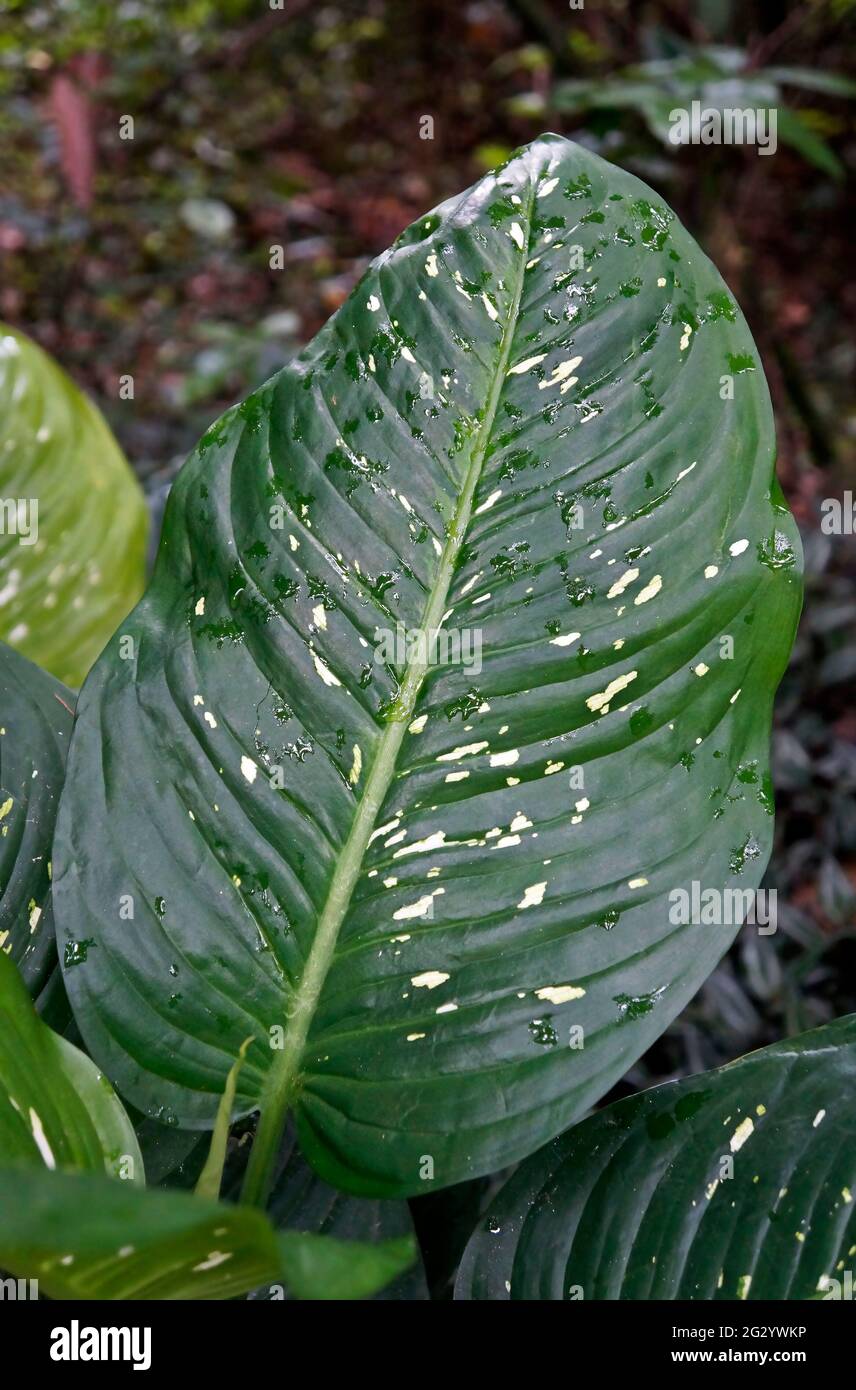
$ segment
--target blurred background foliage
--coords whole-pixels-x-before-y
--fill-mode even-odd
[[[779,932],[763,938],[748,928],[695,1002],[618,1090],[706,1067],[856,1007],[856,653],[854,537],[821,533],[819,503],[856,487],[856,443],[852,171],[856,163],[855,0],[661,0],[340,0],[0,0],[0,316],[36,337],[99,403],[156,506],[182,459],[214,416],[269,375],[321,326],[376,255],[411,221],[544,129],[556,129],[639,174],[661,192],[718,265],[744,309],[763,356],[778,420],[780,478],[805,534],[808,572],[806,612],[790,672],[779,695],[776,737],[777,845],[766,883],[779,891]],[[780,148],[769,158],[746,146],[673,147],[665,136],[669,109],[697,98],[707,105],[776,105]],[[133,375],[134,399],[120,397],[120,376]],[[281,269],[271,269],[271,247],[281,247]]]

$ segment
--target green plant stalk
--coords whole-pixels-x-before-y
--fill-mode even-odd
[[[289,1018],[285,1044],[269,1080],[240,1198],[242,1203],[264,1206],[270,1190],[276,1156],[288,1111],[298,1090],[300,1061],[320,994],[333,957],[339,933],[378,814],[393,777],[399,751],[428,668],[428,660],[413,659],[407,669],[392,719],[382,736],[367,785],[333,879]],[[460,551],[464,542],[510,358],[521,302],[527,257],[526,250],[519,257],[519,267],[492,384],[458,504],[422,621],[424,631],[440,629]],[[537,175],[533,173],[525,214],[527,233],[531,223]]]

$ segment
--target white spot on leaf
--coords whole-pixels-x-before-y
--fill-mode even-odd
[[[638,671],[632,671],[617,677],[608,685],[604,691],[589,697],[586,701],[587,707],[593,711],[600,711],[605,709],[614,695],[627,687],[638,675]]]
[[[654,575],[647,585],[635,596],[634,603],[637,607],[647,602],[657,594],[662,589],[662,577],[659,575]]]
[[[518,909],[521,910],[540,905],[542,901],[547,884],[547,880],[533,885],[526,888],[522,899],[517,905]]]
[[[414,988],[425,988],[429,990],[433,989],[446,982],[450,977],[448,972],[436,971],[427,971],[412,977],[411,978],[411,983]]]
[[[535,991],[536,997],[558,1005],[567,1002],[583,997],[586,992],[582,987],[566,984],[567,985],[545,986]]]

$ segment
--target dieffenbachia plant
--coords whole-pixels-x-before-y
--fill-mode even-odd
[[[852,1267],[856,1246],[856,1112],[851,1099],[856,1081],[856,1016],[850,1016],[744,1057],[724,1068],[650,1090],[601,1110],[524,1162],[494,1200],[464,1254],[455,1292],[460,1299],[565,1299],[792,1300],[852,1297]]]
[[[118,623],[137,600],[144,587],[147,514],[142,492],[103,417],[54,361],[30,339],[10,327],[0,325],[0,638],[67,684],[79,686]]]
[[[147,1114],[191,1128],[211,1127],[234,1059],[249,1036],[232,1115],[260,1111],[243,1200],[263,1202],[289,1111],[303,1152],[324,1179],[357,1193],[399,1197],[496,1170],[532,1152],[585,1112],[668,1025],[714,967],[739,927],[686,925],[670,907],[675,889],[754,890],[769,854],[772,825],[768,746],[773,693],[787,659],[800,605],[799,538],[775,480],[772,412],[755,345],[722,279],[655,192],[565,139],[546,135],[404,232],[305,351],[207,432],[173,488],[152,584],[97,663],[81,694],[54,847],[54,904],[67,988],[86,1046],[123,1094]]]

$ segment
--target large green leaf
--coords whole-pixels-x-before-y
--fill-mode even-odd
[[[0,499],[3,509],[0,531],[0,637],[68,684],[78,686],[117,625],[139,597],[143,587],[147,515],[142,494],[116,442],[99,412],[57,365],[29,338],[0,324]]]
[[[0,642],[0,948],[16,962],[33,997],[41,993],[57,960],[50,895],[52,842],[73,718],[74,696],[64,686]]]
[[[109,1083],[89,1058],[39,1020],[15,964],[0,951],[0,1167],[16,1164],[108,1173],[129,1182],[144,1182],[142,1161],[132,1125]]]
[[[494,1200],[464,1254],[455,1295],[464,1299],[800,1299],[840,1296],[856,1249],[856,1019],[854,1015],[750,1055],[718,1070],[655,1088],[600,1111],[525,1161]]]
[[[798,537],[774,481],[770,401],[750,333],[716,271],[658,198],[637,179],[550,135],[406,231],[300,357],[209,430],[170,496],[155,577],[122,634],[105,653],[82,692],[55,844],[55,902],[61,946],[84,931],[92,943],[65,978],[86,1043],[119,1087],[147,1113],[209,1127],[237,1047],[255,1034],[238,1082],[236,1111],[262,1110],[247,1187],[254,1200],[266,1189],[286,1109],[294,1109],[302,1151],[332,1184],[379,1196],[422,1192],[504,1166],[559,1132],[598,1098],[682,1008],[728,946],[737,924],[701,930],[669,921],[667,896],[676,886],[755,887],[770,849],[772,805],[767,766],[771,700],[790,647],[800,601]],[[400,625],[410,636],[443,628],[447,665],[378,645]]]
[[[292,1232],[277,1236],[263,1214],[250,1208],[237,1208],[179,1193],[153,1192],[93,1177],[0,1170],[0,1265],[18,1278],[38,1278],[40,1291],[54,1298],[110,1300],[143,1299],[225,1299],[238,1296],[263,1282],[279,1280],[301,1299],[339,1299],[369,1297],[413,1262],[413,1242],[403,1239],[375,1246]]]

